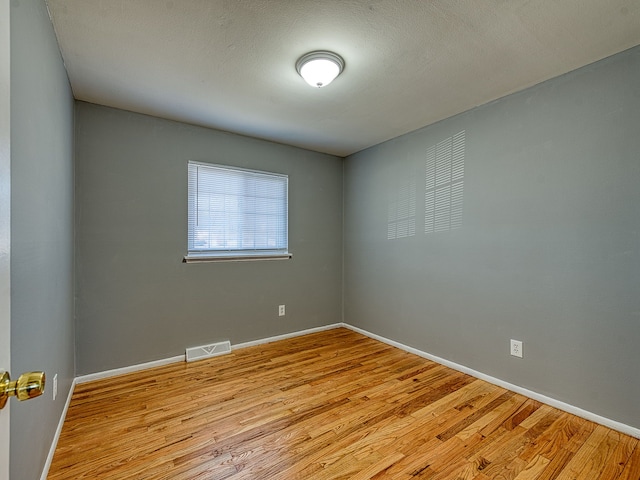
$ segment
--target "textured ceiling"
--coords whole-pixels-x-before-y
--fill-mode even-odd
[[[47,0],[75,97],[80,100],[239,133],[344,156],[640,44],[640,0],[189,0]],[[345,58],[345,72],[324,89],[312,89],[296,74],[295,61],[311,50],[332,50]]]

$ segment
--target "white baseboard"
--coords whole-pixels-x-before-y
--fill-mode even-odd
[[[280,335],[257,340],[236,344],[231,347],[232,351],[237,349],[264,344],[286,339],[318,332],[329,330],[347,326],[341,322],[333,324],[322,326]]]
[[[345,323],[343,326],[356,332],[395,347],[433,361],[503,388],[523,395],[566,412],[605,426],[636,438],[640,438],[640,429],[622,423],[596,414],[547,396],[538,393],[477,371],[467,367],[403,344]]]
[[[176,356],[126,367],[119,368],[80,376],[76,377],[76,384],[79,384],[97,380],[139,371],[170,364],[180,362],[185,360],[185,354]]]
[[[40,479],[43,480],[47,480],[48,473],[54,456],[57,445],[64,423],[71,400],[77,383],[75,378],[72,382],[64,407],[61,413],[61,416],[56,429],[48,455],[46,459]]]

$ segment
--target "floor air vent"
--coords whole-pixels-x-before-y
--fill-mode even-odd
[[[186,350],[186,361],[189,362],[213,357],[228,353],[230,353],[231,349],[229,340],[222,342],[206,345],[188,348]]]

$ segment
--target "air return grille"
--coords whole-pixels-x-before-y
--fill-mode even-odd
[[[222,342],[187,348],[186,351],[186,361],[189,362],[217,356],[231,352],[230,342],[227,341]]]

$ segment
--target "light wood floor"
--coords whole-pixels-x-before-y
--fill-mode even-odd
[[[48,479],[54,480],[71,479],[233,479],[438,479],[463,480],[640,479],[640,441],[342,328],[245,349],[215,359],[188,364],[182,363],[76,386]]]

